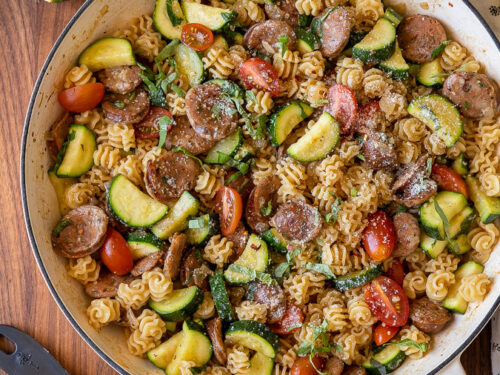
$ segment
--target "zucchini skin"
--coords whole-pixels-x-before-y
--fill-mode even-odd
[[[97,149],[97,143],[94,133],[84,125],[70,125],[67,138],[57,156],[57,163],[54,169],[57,177],[73,178],[81,176],[90,170],[94,165],[93,156],[94,151]],[[78,141],[77,137],[81,138],[80,147],[77,146],[78,155],[70,155],[70,152],[74,149],[73,145]],[[72,156],[81,157],[77,160],[68,160]],[[88,146],[85,150],[83,142],[85,142]],[[87,160],[81,160],[84,155]],[[80,148],[86,151],[81,152],[80,153]]]
[[[92,43],[78,56],[78,65],[85,65],[93,72],[103,69],[109,68],[122,65],[136,65],[136,60],[131,43],[127,39],[114,37],[104,37]],[[107,43],[114,45],[116,54],[115,56],[111,55],[113,51],[109,51],[109,46],[102,51],[99,51],[99,45]],[[100,52],[107,53],[103,58],[92,61],[95,54]]]
[[[303,102],[297,101],[288,103],[281,107],[272,114],[269,120],[268,130],[271,142],[273,146],[277,147],[282,144],[294,128],[302,121],[308,117],[313,113],[313,108]],[[288,127],[292,119],[293,120],[290,132],[282,139],[278,135],[282,127]],[[287,114],[298,108],[300,112],[300,118],[293,118],[293,114]],[[292,116],[292,118],[287,118]]]
[[[405,352],[399,349],[396,354],[388,360],[384,360],[381,358],[386,350],[391,349],[395,346],[393,345],[388,345],[388,346],[379,351],[370,358],[367,362],[363,363],[363,367],[371,374],[376,375],[385,375],[393,372],[402,365],[406,358]],[[371,359],[373,359],[380,363],[383,367],[383,371],[376,367],[371,364]]]
[[[479,214],[481,219],[482,223],[487,224],[492,222],[496,220],[500,215],[500,198],[496,197],[488,197],[485,193],[481,191],[480,183],[478,179],[469,175],[466,179],[466,183],[470,193],[471,199],[474,203],[475,207]]]
[[[278,337],[272,330],[265,325],[259,322],[250,320],[240,320],[232,323],[229,327],[226,332],[226,337],[231,336],[232,333],[247,332],[257,336],[266,341],[272,348],[275,354],[278,352],[280,344]]]
[[[235,321],[235,318],[230,302],[227,292],[223,275],[221,273],[217,273],[210,277],[209,282],[215,306],[218,314],[223,321],[229,323]]]
[[[170,312],[166,312],[162,311],[161,307],[161,303],[165,302],[157,302],[150,300],[148,306],[158,313],[164,320],[169,321],[176,322],[185,320],[193,315],[197,310],[203,301],[204,297],[204,293],[202,289],[196,286],[193,286],[189,288],[196,288],[195,293],[192,299],[188,303],[178,310]]]
[[[382,274],[382,265],[376,265],[376,266],[365,269],[361,271],[351,272],[345,275],[340,276],[333,280],[333,284],[336,289],[342,292],[348,290],[353,289],[357,287],[362,286],[371,281]]]
[[[288,252],[288,241],[287,241],[278,233],[276,229],[272,228],[262,234],[262,237],[267,244],[274,250],[280,253],[285,254]]]
[[[395,51],[396,43],[396,30],[392,22],[385,17],[381,17],[377,22],[373,29],[367,35],[364,39],[352,48],[352,56],[366,63],[379,63],[391,57]],[[377,48],[373,48],[363,45],[363,41],[368,37],[372,39],[377,30],[377,26],[381,27],[383,24],[390,31],[391,35],[387,36],[388,38],[385,44]]]

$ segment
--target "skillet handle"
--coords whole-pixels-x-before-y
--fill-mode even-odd
[[[462,365],[460,360],[460,356],[457,356],[449,365],[439,372],[439,375],[467,375]]]

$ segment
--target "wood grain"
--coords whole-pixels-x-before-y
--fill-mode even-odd
[[[89,348],[73,329],[59,310],[51,296],[42,278],[32,255],[26,234],[22,215],[19,182],[19,152],[24,118],[32,88],[45,59],[60,32],[84,1],[80,0],[70,0],[57,4],[50,4],[40,0],[1,0],[0,13],[0,35],[2,35],[2,51],[0,57],[0,82],[4,98],[0,101],[0,190],[2,218],[0,222],[0,242],[1,246],[0,279],[2,302],[0,306],[0,323],[13,325],[33,336],[53,354],[70,373],[75,375],[94,374],[106,375],[116,373]],[[488,326],[463,355],[462,361],[469,375],[484,375],[491,374],[490,357],[490,326]]]

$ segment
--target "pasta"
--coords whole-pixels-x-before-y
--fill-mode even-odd
[[[371,68],[364,73],[362,80],[363,87],[365,95],[371,98],[381,97],[388,88],[388,84],[385,77],[383,72],[380,70],[375,68]]]
[[[227,367],[229,371],[233,374],[237,375],[242,374],[248,374],[250,367],[250,361],[249,350],[241,346],[234,346],[227,349],[228,354],[227,355]]]
[[[73,67],[66,75],[65,78],[64,88],[67,89],[72,87],[81,85],[89,83],[94,83],[96,80],[92,73],[85,64]]]
[[[419,344],[425,344],[430,345],[431,338],[426,334],[421,331],[413,325],[409,326],[406,326],[402,328],[399,334],[401,340],[409,339]],[[415,359],[419,359],[423,357],[428,351],[422,351],[414,347],[408,346],[401,346],[401,348],[405,353],[408,357]]]
[[[118,288],[117,299],[123,307],[130,307],[137,310],[146,304],[150,296],[149,288],[147,283],[143,279],[133,280],[130,284],[121,283]]]
[[[232,59],[228,52],[223,48],[218,47],[216,48],[211,48],[203,59],[203,63],[205,67],[209,72],[213,78],[221,79],[225,79],[231,75],[234,69],[234,67]]]
[[[120,303],[117,301],[109,298],[93,299],[90,305],[87,310],[87,315],[90,325],[97,329],[98,329],[120,318]]]
[[[442,67],[445,71],[452,71],[458,69],[464,62],[467,52],[464,47],[463,47],[458,43],[453,41],[445,47],[441,55],[440,59],[440,63]]]
[[[322,11],[324,6],[322,0],[298,0],[295,2],[295,6],[299,13],[299,14],[303,14],[316,16]]]
[[[395,93],[385,92],[382,96],[379,102],[380,108],[384,113],[387,120],[392,121],[405,117],[407,114],[406,108],[407,106],[407,102],[405,96]]]
[[[257,303],[252,301],[243,301],[240,305],[235,308],[236,314],[240,320],[251,320],[258,321],[262,323],[266,323],[267,319],[267,309],[266,305]]]
[[[101,267],[100,263],[99,263],[89,255],[84,256],[86,257],[70,259],[67,265],[68,274],[72,277],[76,279],[85,285],[98,279]]]
[[[291,51],[287,49],[284,53],[275,53],[273,56],[273,66],[281,79],[289,79],[295,77],[297,73],[301,59],[298,51]]]
[[[207,169],[199,175],[194,190],[199,194],[201,199],[205,206],[211,207],[216,194],[219,189],[223,185],[221,179],[216,176]]]
[[[448,288],[455,282],[455,278],[453,273],[446,271],[437,271],[430,273],[427,279],[426,288],[426,296],[435,301],[441,301],[445,299],[448,292]]]
[[[464,277],[460,282],[460,285],[458,291],[460,295],[468,302],[481,302],[489,291],[492,282],[485,273],[481,273]]]
[[[233,242],[228,240],[226,238],[219,235],[215,235],[210,238],[204,249],[203,254],[203,258],[209,262],[218,266],[221,267],[226,263],[233,252]]]
[[[303,77],[313,79],[320,79],[324,76],[325,68],[325,60],[320,51],[314,51],[303,54],[302,58],[298,66],[298,71]]]
[[[381,17],[384,13],[384,8],[381,0],[355,0],[356,6],[356,18],[358,23],[365,26],[373,26],[380,16]]]
[[[89,203],[96,192],[95,186],[85,183],[76,183],[71,185],[66,188],[64,193],[65,197],[65,201],[68,206],[73,209],[83,205]]]
[[[351,88],[356,90],[361,88],[363,81],[363,74],[364,74],[362,62],[348,57],[346,57],[337,61],[336,68],[336,79],[337,83],[345,85]]]
[[[257,115],[266,114],[270,112],[274,105],[274,103],[269,93],[268,92],[260,91],[254,89],[252,90],[254,97],[254,99],[247,100],[246,107],[248,111]]]
[[[214,316],[215,314],[215,308],[214,301],[213,301],[211,293],[207,292],[204,293],[204,298],[202,303],[194,314],[194,317],[204,319],[208,319]]]
[[[98,167],[102,167],[106,169],[111,170],[117,166],[120,161],[121,157],[120,150],[112,147],[112,146],[104,144],[100,144],[97,149],[94,153],[93,157],[94,161],[94,165]]]
[[[173,290],[173,285],[172,281],[169,276],[165,275],[160,269],[155,269],[150,271],[145,272],[142,276],[142,280],[147,283],[151,298],[154,301],[161,301],[165,299]]]
[[[416,270],[406,274],[403,281],[403,288],[407,296],[411,299],[415,299],[426,291],[427,278],[424,272],[420,270]]]
[[[308,103],[313,107],[319,107],[323,105],[326,98],[328,88],[323,81],[318,81],[314,79],[308,79],[308,80],[301,82],[299,89],[298,96]]]

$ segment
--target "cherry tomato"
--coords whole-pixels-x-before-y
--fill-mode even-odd
[[[467,200],[468,198],[468,192],[466,184],[462,177],[456,172],[452,169],[443,165],[438,164],[434,164],[432,168],[431,178],[436,181],[438,186],[441,190],[457,192],[463,194]]]
[[[63,108],[70,112],[74,112],[78,113],[93,109],[102,101],[105,93],[105,89],[103,83],[86,83],[88,84],[79,85],[65,90],[60,93],[58,97],[59,102]]]
[[[377,115],[381,115],[382,113],[380,109],[378,100],[373,100],[360,107],[353,125],[353,130],[358,130],[367,127],[376,128],[372,126],[377,124],[378,119]]]
[[[310,355],[302,357],[298,357],[294,362],[290,371],[290,375],[316,375],[318,374],[317,370],[322,370],[324,363],[324,358],[317,356],[313,356],[312,360],[314,367],[311,361]]]
[[[382,261],[388,258],[394,250],[395,244],[395,232],[392,220],[384,211],[379,210],[368,216],[368,226],[363,230],[362,238],[363,246],[372,259],[376,261]]]
[[[408,319],[409,313],[409,304],[408,299],[401,286],[391,279],[385,276],[378,276],[376,279],[370,282],[363,287],[364,291],[364,297],[365,301],[369,306],[372,313],[380,320],[388,325],[395,327],[399,327],[405,325]]]
[[[219,213],[220,221],[221,233],[225,236],[232,234],[236,229],[241,218],[243,210],[242,198],[236,189],[224,186],[225,187],[220,188],[216,196],[216,204],[215,211]]]
[[[129,247],[126,241],[120,233],[109,226],[105,240],[100,250],[101,260],[108,269],[115,274],[122,275],[129,273],[133,267],[133,258]]]
[[[275,333],[280,335],[284,335],[292,333],[299,329],[299,327],[291,329],[291,327],[296,326],[304,322],[304,314],[300,308],[293,304],[287,304],[285,313],[280,321],[276,323],[270,325],[271,330]]]
[[[135,132],[135,136],[142,139],[159,138],[160,134],[158,121],[163,117],[166,116],[173,118],[171,113],[165,109],[160,107],[151,107],[148,113],[144,119],[139,123],[134,125]],[[168,128],[167,131],[171,129],[174,123],[171,123]]]
[[[246,201],[254,187],[252,180],[248,175],[243,175],[232,181],[226,186],[228,186],[237,190],[239,193],[243,201]],[[224,180],[227,181],[238,171],[235,170],[228,172]]]
[[[336,84],[331,86],[328,92],[327,98],[329,102],[328,103],[326,109],[339,123],[341,128],[341,134],[350,134],[357,114],[358,106],[353,90],[348,87],[343,85]]]
[[[246,61],[240,65],[239,74],[240,78],[243,82],[247,89],[255,88],[259,90],[263,90],[269,92],[272,97],[278,96],[280,91],[280,85],[279,78],[277,73],[271,64],[261,58],[253,57]]]
[[[202,51],[208,48],[212,44],[214,39],[212,31],[204,25],[196,23],[191,23],[183,26],[181,32],[181,42],[190,48],[196,51]]]
[[[400,285],[402,286],[405,275],[404,269],[403,266],[399,260],[400,259],[393,259],[392,262],[391,266],[386,273],[388,277],[395,281]]]
[[[373,332],[373,339],[376,345],[379,346],[384,344],[394,337],[397,333],[399,331],[399,327],[395,327],[389,326],[384,323],[379,323],[375,328]]]

